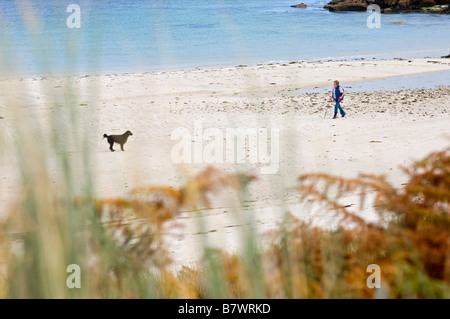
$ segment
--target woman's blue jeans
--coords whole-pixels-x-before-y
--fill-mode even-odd
[[[339,101],[336,101],[334,113],[336,114],[338,111],[339,109],[339,111],[341,115],[341,116],[345,116],[346,113],[343,110],[341,106]]]

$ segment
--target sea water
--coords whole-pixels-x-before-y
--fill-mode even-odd
[[[32,0],[26,1],[0,0],[0,76],[20,75],[24,76],[140,72],[211,67],[286,61],[368,58],[423,57],[435,57],[450,54],[450,16],[437,14],[399,14],[381,15],[380,28],[369,28],[366,22],[372,12],[332,13],[323,8],[327,0],[94,0]],[[72,12],[66,12],[71,3],[80,7],[80,28],[69,28],[67,21]],[[303,1],[309,6],[305,9],[289,7]],[[401,20],[401,24],[391,23]]]
[[[450,70],[445,71],[440,71],[416,74],[413,75],[397,76],[384,79],[351,83],[341,83],[346,92],[359,92],[382,91],[398,91],[405,90],[428,89],[435,89],[444,86],[450,86]],[[313,93],[331,93],[333,88],[331,82],[330,85],[306,90],[298,90],[293,92],[294,94]]]

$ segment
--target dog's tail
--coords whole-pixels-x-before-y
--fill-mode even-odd
[[[103,138],[108,138],[108,136],[109,135],[105,134],[104,133]]]

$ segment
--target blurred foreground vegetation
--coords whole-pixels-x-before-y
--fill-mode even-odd
[[[126,198],[97,199],[88,197],[55,196],[47,186],[45,173],[35,177],[40,187],[33,187],[29,177],[23,187],[23,199],[0,225],[0,297],[6,298],[275,298],[450,298],[450,149],[431,154],[405,170],[410,179],[401,189],[394,188],[381,176],[361,176],[355,180],[321,174],[307,174],[299,177],[298,190],[303,200],[325,203],[342,216],[341,226],[333,230],[326,230],[306,224],[287,213],[271,244],[261,248],[256,234],[252,233],[240,254],[232,254],[205,246],[203,261],[195,268],[183,267],[176,272],[169,270],[170,262],[163,239],[163,226],[184,210],[207,206],[217,190],[230,187],[242,195],[254,176],[231,175],[210,167],[193,178],[183,188],[155,187],[136,189]],[[362,201],[367,192],[376,192],[375,207],[383,223],[375,224],[367,222],[336,202],[338,198],[352,192],[362,193]],[[81,268],[81,289],[70,289],[65,285],[68,274],[66,270],[68,264],[78,264]],[[365,270],[369,264],[379,264],[381,271],[381,289],[370,289],[366,283],[369,273]],[[330,196],[330,189],[337,191],[337,196]]]

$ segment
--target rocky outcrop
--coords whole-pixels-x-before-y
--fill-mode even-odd
[[[299,3],[301,4],[291,5],[291,7],[298,8],[305,8],[308,6],[304,3]]]
[[[331,2],[324,6],[324,8],[329,10],[330,11],[334,12],[345,11],[366,11],[369,4],[364,0],[332,0]]]
[[[450,0],[333,0],[324,7],[330,11],[338,12],[343,11],[366,11],[368,6],[372,4],[378,5],[383,13],[412,12],[421,12],[444,13],[449,13]]]

